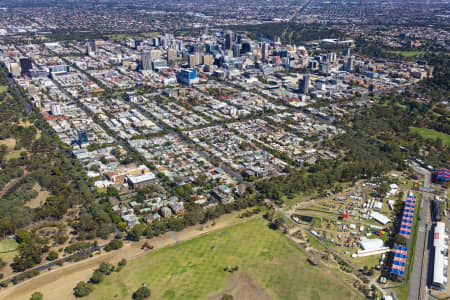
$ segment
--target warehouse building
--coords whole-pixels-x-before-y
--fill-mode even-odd
[[[382,214],[375,211],[372,211],[370,215],[372,219],[373,219],[384,225],[386,225],[392,221],[389,218]]]
[[[153,184],[156,178],[154,174],[151,172],[145,174],[137,176],[127,176],[127,181],[131,188],[138,188],[143,187],[148,185]]]
[[[448,236],[445,231],[445,223],[437,222],[434,228],[433,240],[434,256],[434,265],[432,287],[434,289],[441,290],[446,288],[447,280],[448,256]]]

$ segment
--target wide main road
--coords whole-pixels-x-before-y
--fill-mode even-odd
[[[410,287],[408,299],[413,300],[420,299],[424,299],[423,297],[426,287],[427,265],[424,261],[428,256],[428,251],[426,247],[427,242],[426,240],[427,232],[430,228],[428,221],[428,212],[430,204],[430,193],[423,192],[422,202],[420,215],[419,228],[418,228],[413,268],[410,279]],[[428,170],[421,168],[414,164],[415,165],[411,165],[415,171],[425,175],[424,183],[424,187],[429,188],[431,184],[431,174]]]

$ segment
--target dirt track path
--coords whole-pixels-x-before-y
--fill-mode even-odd
[[[148,240],[143,240],[137,243],[126,243],[121,249],[107,253],[103,253],[92,258],[75,263],[66,265],[44,273],[36,277],[9,288],[0,292],[0,300],[28,300],[33,292],[38,291],[44,294],[44,299],[49,300],[57,300],[76,299],[73,295],[73,287],[80,281],[87,281],[92,276],[93,270],[97,268],[101,262],[107,262],[115,264],[123,258],[129,260],[137,257],[149,252],[140,249],[141,245],[147,241],[154,246],[154,250],[166,247],[176,243],[172,236],[168,233],[159,237]],[[236,212],[229,215],[225,215],[215,221],[215,226],[210,221],[206,224],[190,227],[180,232],[177,232],[177,236],[180,241],[188,240],[229,226],[235,224],[244,222],[256,217],[241,219],[236,216],[241,212]]]
[[[4,196],[9,190],[12,187],[18,182],[24,178],[27,174],[27,173],[26,169],[23,176],[16,178],[15,178],[8,182],[0,192],[0,198]]]

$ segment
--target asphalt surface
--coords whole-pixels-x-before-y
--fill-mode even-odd
[[[428,210],[430,205],[430,193],[423,193],[422,203],[420,215],[421,219],[419,222],[419,226],[417,236],[414,260],[413,267],[411,274],[410,281],[410,287],[408,299],[411,300],[420,299],[424,299],[422,296],[425,290],[426,280],[422,280],[424,275],[426,279],[426,274],[423,275],[424,259],[427,257],[426,236],[427,231],[430,229],[427,223]],[[425,175],[424,186],[430,188],[431,176],[430,172],[422,168],[416,166],[412,166],[415,170]],[[425,268],[425,273],[428,271]]]

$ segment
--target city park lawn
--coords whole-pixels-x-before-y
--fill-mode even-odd
[[[119,273],[115,272],[105,278],[104,282],[94,286],[94,291],[85,299],[130,299],[133,292],[144,284],[151,289],[152,299],[207,299],[229,287],[228,283],[231,276],[240,275],[250,278],[252,282],[272,299],[355,299],[360,297],[332,273],[323,266],[312,266],[306,261],[307,255],[291,241],[280,232],[269,229],[267,222],[263,219],[256,219],[239,224],[187,241],[166,248],[160,249],[130,261]],[[238,266],[238,270],[233,275],[224,269],[229,266]]]
[[[0,253],[13,251],[17,249],[18,247],[18,243],[13,239],[7,239],[0,241]]]
[[[389,51],[389,53],[390,53],[402,56],[408,58],[409,58],[421,55],[425,52],[422,51]]]
[[[441,138],[443,145],[450,145],[450,135],[449,135],[445,133],[434,130],[435,129],[423,128],[412,127],[411,126],[410,131],[414,133],[417,133],[424,138],[429,138],[435,140],[438,138]]]
[[[5,263],[8,265],[13,262],[13,258],[18,254],[17,250],[19,245],[14,239],[5,239],[1,241],[0,242],[0,259]],[[12,273],[12,269],[8,266],[4,266],[1,271],[5,277],[11,275]]]

